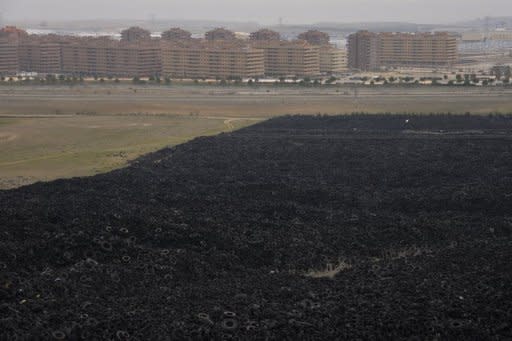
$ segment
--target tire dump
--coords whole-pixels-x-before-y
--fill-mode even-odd
[[[274,118],[234,132],[200,138],[138,158],[125,168],[92,177],[65,179],[0,192],[0,339],[123,340],[239,339],[243,340],[354,339],[511,339],[512,335],[512,115],[368,115],[356,114],[345,116],[289,116]]]

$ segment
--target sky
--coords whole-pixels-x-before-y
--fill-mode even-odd
[[[264,24],[277,24],[280,16],[285,24],[327,22],[342,22],[395,21],[421,23],[450,23],[489,16],[512,16],[512,0],[53,0],[52,0],[0,0],[0,10],[3,14],[4,20],[63,20],[86,19],[148,19],[152,16],[158,19],[210,20],[229,21],[252,21]]]

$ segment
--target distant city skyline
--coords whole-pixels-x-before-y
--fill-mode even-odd
[[[490,16],[512,16],[512,1],[508,0],[417,0],[262,0],[255,1],[223,0],[132,0],[128,2],[124,0],[73,0],[2,0],[0,7],[4,22],[27,20],[51,20],[55,21],[101,19],[146,19],[153,18],[157,20],[208,20],[257,22],[263,25],[277,24],[281,17],[284,24],[308,24],[320,22],[404,22],[446,24]]]

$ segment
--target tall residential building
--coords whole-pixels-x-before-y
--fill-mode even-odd
[[[307,32],[306,36],[313,44],[305,40],[287,41],[281,40],[278,33],[270,30],[261,30],[252,34],[249,40],[237,39],[235,33],[224,29],[217,29],[207,32],[204,39],[194,39],[189,32],[176,28],[171,29],[163,33],[161,38],[152,38],[149,31],[137,27],[133,27],[123,31],[121,40],[117,40],[110,37],[79,37],[55,35],[29,35],[25,32],[12,27],[0,29],[0,74],[11,74],[21,71],[44,73],[61,73],[102,76],[143,77],[162,74],[174,77],[197,78],[217,78],[221,79],[234,78],[258,77],[266,75],[281,76],[315,77],[323,73],[330,74],[344,72],[345,57],[342,50],[336,49],[327,42],[328,36],[318,31]]]
[[[456,63],[458,55],[457,52],[457,41],[455,37],[446,32],[439,32],[435,33],[380,33],[378,37],[379,41],[379,65],[388,67],[417,66],[431,67],[444,66],[450,66]]]
[[[62,44],[62,71],[66,73],[103,76],[109,76],[140,77],[157,75],[161,73],[161,50],[159,41],[155,40],[127,41],[118,41],[107,37],[99,38],[78,38],[64,44]]]
[[[345,50],[339,49],[329,45],[320,47],[319,53],[320,59],[320,72],[323,74],[335,74],[344,73],[348,71],[347,62],[347,54]]]
[[[7,38],[11,40],[19,42],[20,41],[27,37],[28,37],[28,33],[25,31],[14,26],[7,26],[0,29],[0,38]]]
[[[456,37],[446,32],[428,33],[373,33],[365,31],[361,31],[349,36],[348,40],[349,60],[349,68],[366,71],[369,70],[376,70],[382,67],[405,67],[409,66],[424,67],[433,67],[444,66],[449,67],[456,63],[458,58],[457,49],[457,41]]]
[[[20,71],[20,46],[23,40],[27,39],[28,35],[25,31],[19,29],[13,26],[7,26],[0,29],[0,75],[4,75],[8,74],[11,75]]]
[[[348,67],[351,69],[364,71],[373,70],[378,68],[378,41],[377,34],[366,31],[361,31],[350,35],[348,38]]]
[[[236,34],[233,32],[223,28],[216,28],[216,29],[206,32],[205,37],[205,39],[209,41],[228,40],[236,40]]]
[[[124,41],[129,42],[133,42],[143,40],[150,40],[151,38],[151,32],[147,30],[143,29],[139,27],[131,27],[121,32],[121,40]]]
[[[307,41],[309,43],[313,45],[328,45],[330,42],[330,38],[328,34],[317,30],[309,30],[309,31],[302,33],[298,36],[298,39]]]
[[[19,46],[19,67],[21,71],[26,71],[42,73],[53,73],[53,74],[61,72],[62,67],[61,54],[61,44],[60,37],[53,35],[47,36],[30,36],[24,39]]]
[[[250,34],[250,40],[253,41],[279,41],[281,38],[279,33],[278,32],[267,29],[262,29],[257,31]]]
[[[13,40],[6,37],[0,37],[0,75],[4,75],[11,74],[15,73],[19,71],[18,45],[18,43]]]
[[[164,40],[169,40],[173,41],[178,40],[187,40],[191,39],[192,35],[191,33],[187,31],[180,28],[172,28],[162,33],[161,38]]]
[[[319,47],[310,44],[304,41],[258,41],[253,43],[253,47],[264,50],[265,64],[265,74],[273,76],[289,76],[289,75],[305,77],[320,75],[320,64]]]
[[[255,49],[239,41],[220,41],[214,42],[197,39],[193,40],[176,42],[162,41],[162,71],[163,75],[175,78],[188,78],[197,79],[201,78],[220,79],[255,77],[259,77],[265,75],[264,62],[264,55],[262,50]]]

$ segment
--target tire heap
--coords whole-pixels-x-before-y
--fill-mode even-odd
[[[140,158],[127,168],[96,176],[42,183],[0,193],[0,339],[10,340],[35,338],[62,340],[294,339],[381,338],[506,339],[512,335],[512,116],[394,115],[354,115],[339,117],[284,116],[229,134],[199,139]]]

